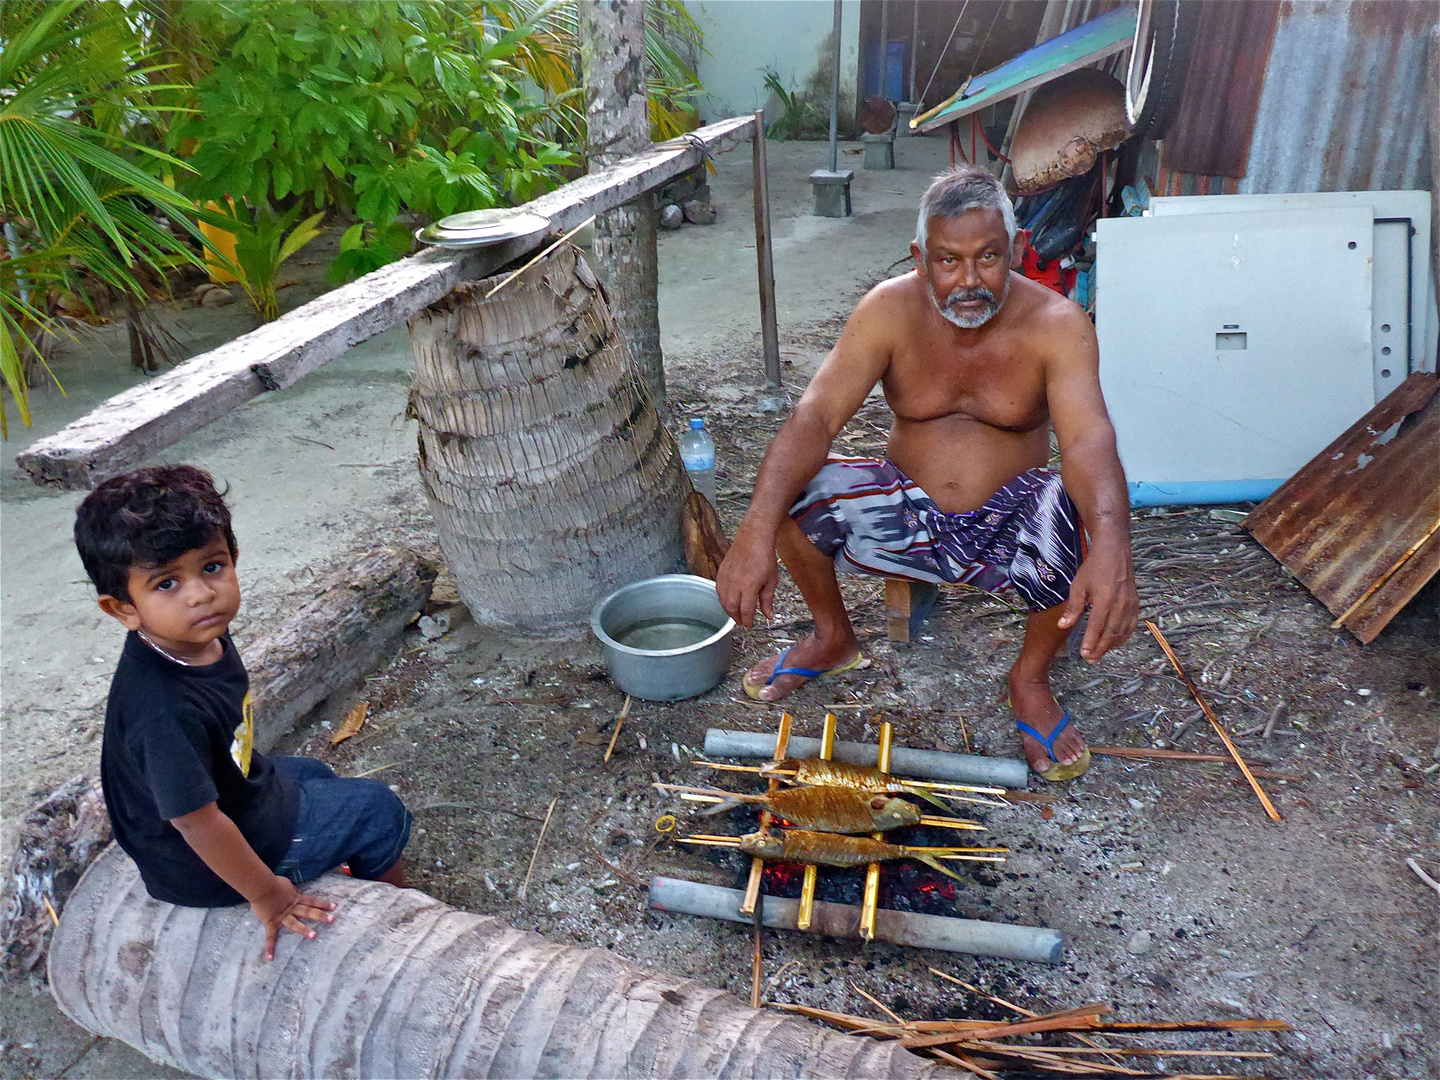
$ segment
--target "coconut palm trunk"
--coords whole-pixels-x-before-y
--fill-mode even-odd
[[[601,286],[577,249],[567,243],[486,299],[501,278],[465,283],[409,323],[415,371],[410,410],[420,421],[419,468],[436,523],[440,545],[462,596],[478,622],[537,632],[583,623],[595,601],[616,586],[674,569],[681,557],[680,518],[688,489],[675,440],[665,429],[605,302]]]
[[[591,172],[648,148],[651,133],[646,73],[645,8],[644,0],[583,0],[579,5],[579,40],[587,119],[587,159]],[[627,204],[597,216],[594,245],[595,267],[608,292],[611,307],[662,416],[665,412],[665,386],[658,317],[657,227],[653,194],[647,192]]]
[[[420,892],[330,874],[306,889],[340,904],[336,919],[311,942],[285,933],[270,965],[261,958],[263,931],[245,905],[215,909],[181,908],[149,899],[132,861],[113,845],[86,873],[66,904],[48,956],[52,990],[65,1013],[93,1033],[121,1039],[157,1061],[205,1077],[507,1077],[831,1077],[914,1078],[955,1075],[890,1044],[825,1031],[804,1021],[747,1007],[731,996],[689,980],[647,971],[607,951],[555,945],[494,918],[456,910]]]

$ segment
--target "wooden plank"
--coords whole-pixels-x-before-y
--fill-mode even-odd
[[[522,241],[469,253],[432,248],[387,266],[328,293],[272,322],[115,396],[55,434],[36,441],[15,459],[37,484],[82,490],[140,463],[266,391],[286,388],[358,343],[396,325],[441,299],[460,281],[484,277],[525,254],[534,243]],[[756,120],[748,114],[701,128],[686,139],[671,140],[565,185],[526,204],[526,208],[549,218],[554,232],[563,233],[592,215],[614,208],[696,166],[704,158],[698,142],[713,155],[750,139]]]

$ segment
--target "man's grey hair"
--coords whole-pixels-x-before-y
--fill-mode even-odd
[[[1009,242],[1013,243],[1017,231],[1013,205],[1000,181],[987,171],[973,166],[963,166],[935,178],[922,197],[919,208],[915,242],[923,255],[927,253],[928,221],[933,217],[956,218],[973,209],[998,210],[1002,215]]]

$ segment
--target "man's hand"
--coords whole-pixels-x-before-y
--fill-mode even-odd
[[[1093,544],[1072,583],[1067,604],[1058,625],[1062,628],[1074,627],[1089,606],[1090,617],[1080,652],[1088,663],[1095,663],[1110,650],[1124,643],[1135,629],[1138,621],[1139,604],[1127,539],[1126,546]]]
[[[747,629],[752,627],[757,606],[767,620],[773,620],[773,598],[780,578],[773,534],[767,539],[742,524],[717,573],[716,583],[719,600],[726,613]]]
[[[272,875],[273,885],[263,895],[250,901],[251,910],[266,929],[264,954],[267,962],[273,961],[279,931],[283,927],[310,940],[316,937],[316,930],[299,921],[303,919],[327,923],[333,922],[336,905],[332,902],[302,894],[289,879],[278,875]]]

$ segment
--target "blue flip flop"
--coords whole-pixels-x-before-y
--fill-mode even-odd
[[[768,703],[770,700],[760,696],[763,689],[773,684],[776,679],[784,675],[796,675],[808,680],[826,675],[854,669],[860,666],[865,660],[862,650],[851,662],[829,669],[815,669],[799,667],[789,667],[785,665],[785,658],[794,646],[783,650],[779,655],[771,675],[763,686],[756,686],[743,679],[741,683],[746,694],[754,700]]]
[[[1035,770],[1039,776],[1048,781],[1057,782],[1072,779],[1084,773],[1090,767],[1090,751],[1087,747],[1080,758],[1069,765],[1060,765],[1054,751],[1054,743],[1064,730],[1072,721],[1071,715],[1067,710],[1050,734],[1046,736],[1027,723],[1017,718],[1014,723],[1020,732],[1036,740],[1046,751],[1055,766],[1045,771]]]

